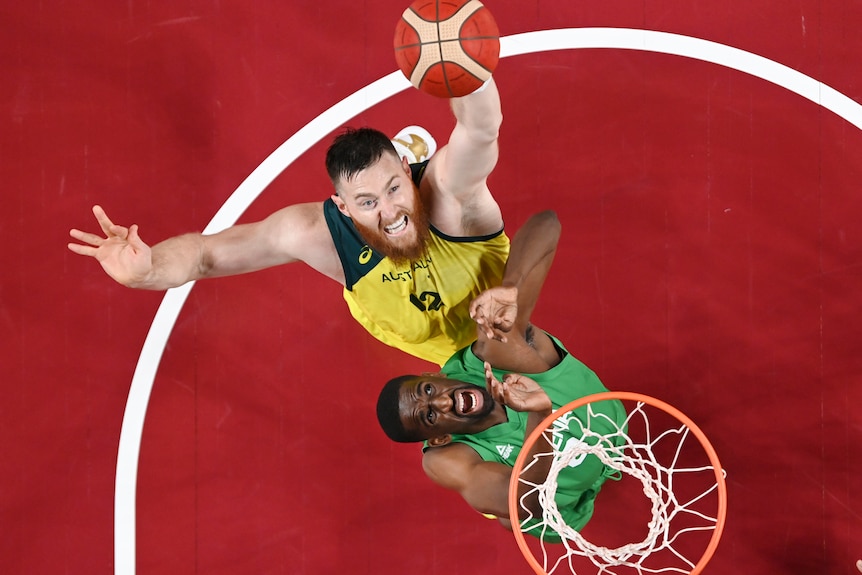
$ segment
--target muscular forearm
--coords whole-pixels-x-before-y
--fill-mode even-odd
[[[457,121],[466,130],[471,140],[480,145],[492,142],[497,139],[502,121],[502,113],[499,93],[492,77],[483,89],[467,96],[451,99],[451,107]]]
[[[561,226],[555,212],[549,210],[532,216],[518,231],[513,238],[510,252],[501,286],[522,288],[524,283],[528,278],[535,277],[542,283],[550,267],[554,256],[561,232]]]
[[[149,272],[145,277],[134,280],[128,286],[134,288],[156,290],[164,290],[179,286],[191,281],[199,279],[206,276],[206,265],[204,255],[204,243],[203,236],[199,234],[184,234],[161,242],[152,247],[152,266]]]

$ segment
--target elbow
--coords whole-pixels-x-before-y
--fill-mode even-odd
[[[547,209],[537,214],[537,217],[541,219],[543,224],[553,228],[560,229],[561,225],[557,214],[555,210],[551,209]]]
[[[550,209],[538,213],[535,217],[537,225],[539,225],[549,237],[553,237],[558,239],[561,234],[561,223],[557,214],[556,211]]]

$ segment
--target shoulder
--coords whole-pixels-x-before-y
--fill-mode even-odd
[[[306,263],[316,270],[342,283],[344,276],[341,264],[324,213],[324,201],[290,205],[275,212],[261,222],[265,232],[278,250]]]
[[[313,225],[324,221],[323,201],[295,204],[282,208],[271,214],[265,221],[270,221],[278,223],[283,223],[288,222],[303,225]]]
[[[323,202],[313,202],[291,205],[280,209],[270,215],[258,224],[262,229],[262,233],[267,234],[270,240],[276,242],[285,249],[292,253],[308,244],[317,245],[332,243],[327,228],[323,208]]]

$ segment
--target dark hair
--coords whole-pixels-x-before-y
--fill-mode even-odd
[[[392,379],[385,384],[379,395],[377,405],[377,413],[378,421],[383,431],[391,440],[402,443],[409,443],[418,442],[424,439],[413,432],[408,432],[404,427],[399,409],[400,393],[403,383],[418,376],[412,375],[404,375]]]
[[[348,128],[334,139],[326,153],[326,170],[334,186],[342,179],[349,180],[352,176],[374,164],[386,153],[393,153],[397,158],[397,152],[389,137],[378,130],[367,127],[361,128]]]

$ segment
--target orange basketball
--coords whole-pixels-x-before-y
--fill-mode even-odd
[[[499,30],[491,12],[478,0],[415,0],[404,12],[396,27],[394,42],[396,62],[404,74],[416,88],[434,96],[447,98],[464,96],[476,90],[489,79],[499,60]]]

